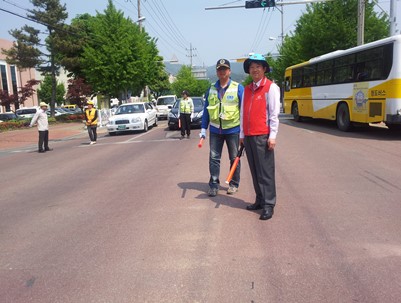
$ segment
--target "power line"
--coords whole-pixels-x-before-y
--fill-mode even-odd
[[[182,34],[180,30],[178,28],[169,14],[162,1],[161,3],[162,7],[163,7],[167,14],[173,25],[176,29],[178,33],[181,37],[184,43],[184,44],[188,44],[189,43]]]
[[[29,9],[22,7],[12,2],[7,0],[3,0],[3,2],[5,2],[14,6],[18,8],[26,11],[29,12]]]
[[[147,27],[148,27],[155,33],[156,33],[157,42],[159,43],[163,42],[164,45],[168,45],[168,48],[171,48],[185,56],[186,54],[181,50],[185,50],[185,46],[181,46],[181,49],[177,49],[177,45],[173,44],[167,39],[164,37],[168,37],[170,36],[168,32],[166,34],[165,30],[164,32],[165,26],[160,25],[157,19],[153,18],[153,14],[145,6],[145,10],[149,13],[150,18],[147,20],[152,19],[156,25],[157,29],[153,26],[151,22],[147,22]],[[130,2],[135,9],[138,9],[136,5],[131,1],[133,0],[125,0],[126,2]],[[164,34],[160,34],[158,28],[159,30],[160,28],[163,33]],[[123,8],[124,6],[122,5],[118,2]],[[113,0],[116,1],[118,0]]]
[[[269,25],[273,15],[271,14],[269,14],[269,18],[267,18],[264,19],[268,21],[266,22],[265,23],[265,24],[261,32],[260,33],[258,41],[257,39],[257,45],[256,43],[255,49],[259,48],[260,43],[266,38],[265,34],[267,33],[267,29]]]
[[[155,5],[156,9],[153,8],[153,6],[149,5],[149,8],[152,10],[153,14],[147,9],[147,6],[144,6],[145,10],[152,16],[159,27],[163,32],[167,33],[167,35],[171,37],[171,41],[172,40],[178,45],[183,48],[185,48],[185,43],[182,43],[182,42],[167,19],[161,11],[155,2]],[[162,22],[163,27],[159,25],[158,21]],[[158,16],[160,15],[161,17]]]

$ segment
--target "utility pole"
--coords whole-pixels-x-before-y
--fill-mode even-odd
[[[364,31],[365,11],[365,0],[358,0],[358,15],[357,34],[357,45],[361,45],[364,44]]]
[[[197,49],[196,48],[192,48],[192,43],[190,43],[190,47],[189,49],[185,49],[190,52],[190,55],[187,57],[190,57],[190,64],[191,70],[193,65],[192,58],[196,56],[192,51]]]
[[[142,30],[142,22],[141,13],[140,0],[137,0],[138,14],[138,23],[140,31]]]
[[[391,0],[390,5],[390,36],[400,34],[400,28],[398,27],[397,18],[396,20],[397,14],[397,4],[401,4],[401,1],[399,0]]]

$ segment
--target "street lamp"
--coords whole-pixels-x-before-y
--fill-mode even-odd
[[[138,23],[140,31],[142,30],[142,22],[147,18],[144,16],[140,16],[137,21],[134,22],[137,23]]]
[[[170,63],[175,64],[179,62],[178,59],[175,59],[171,60],[165,60],[155,61],[157,62]]]

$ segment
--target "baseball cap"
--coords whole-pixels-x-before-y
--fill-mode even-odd
[[[221,67],[225,67],[230,69],[230,62],[226,59],[221,59],[217,61],[216,65],[216,69],[219,69]]]

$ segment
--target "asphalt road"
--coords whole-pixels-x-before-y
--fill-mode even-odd
[[[102,134],[97,145],[89,146],[86,135],[52,142],[53,151],[41,155],[29,149],[3,154],[1,158],[0,229],[0,303],[50,302],[122,302],[254,302],[399,302],[401,297],[401,135],[379,128],[360,129],[352,133],[339,132],[332,123],[316,121],[297,123],[283,117],[281,123],[276,152],[277,206],[272,220],[260,222],[258,212],[245,211],[245,206],[254,200],[251,178],[245,157],[242,168],[240,191],[234,196],[226,196],[224,183],[218,196],[210,199],[206,193],[208,186],[208,140],[202,148],[197,147],[199,131],[194,129],[192,139],[179,140],[180,133],[167,130],[165,122],[145,133],[126,134],[114,137]],[[228,161],[225,149],[222,166],[222,183],[228,172]]]

